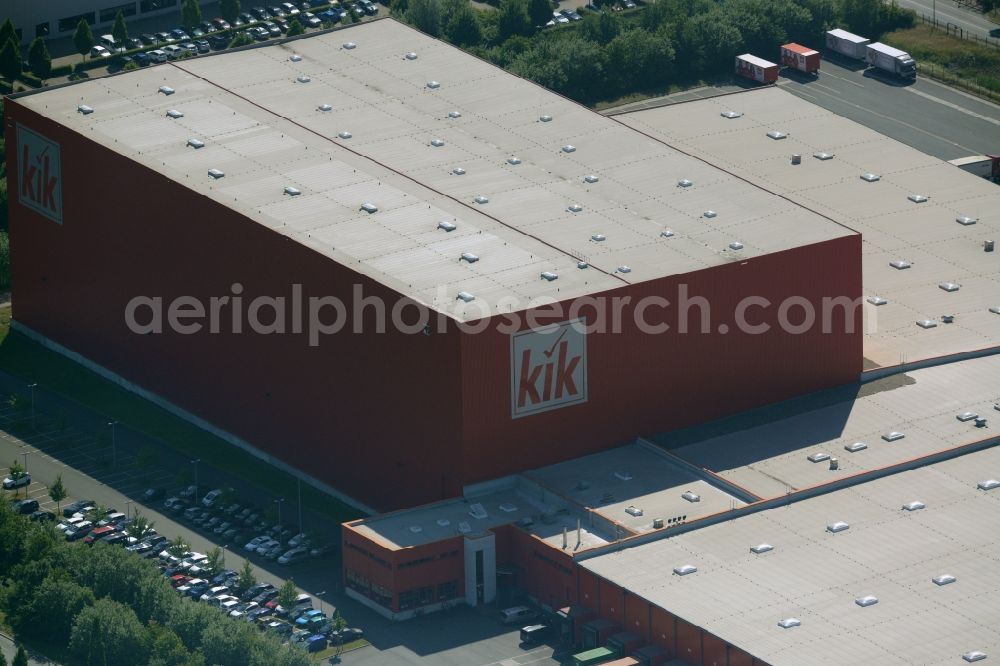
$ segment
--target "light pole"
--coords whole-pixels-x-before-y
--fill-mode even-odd
[[[28,471],[27,456],[33,452],[29,451],[27,452],[22,452],[22,454],[24,461],[23,465],[24,469],[24,471],[27,475]]]
[[[125,513],[127,517],[130,516],[129,509],[130,505],[134,503],[133,500],[127,499],[125,503],[126,508],[126,512]]]
[[[303,534],[302,508],[301,489],[301,479],[297,479],[298,501],[298,514],[299,530],[299,534]]]
[[[28,385],[30,392],[30,402],[31,424],[31,429],[34,430],[35,428],[35,414],[34,397],[35,389],[38,385],[37,382]]]
[[[281,522],[281,506],[285,500],[284,498],[274,499],[274,502],[277,506],[277,525],[280,532]]]
[[[112,441],[112,462],[113,468],[117,466],[116,439],[116,427],[119,421],[110,421],[107,425],[111,427]]]
[[[200,459],[194,459],[190,461],[194,466],[194,484],[195,488],[194,497],[194,503],[197,504],[198,500],[198,491],[199,487],[198,480],[198,463],[200,463]]]
[[[225,557],[228,546],[228,545],[223,544],[221,548],[222,548],[222,561],[221,565],[223,570],[225,569]]]
[[[323,613],[323,603],[322,596],[326,594],[325,590],[315,594],[316,598],[319,600],[320,604],[320,612]]]

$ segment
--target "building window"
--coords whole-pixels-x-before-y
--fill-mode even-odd
[[[388,589],[372,582],[369,597],[380,605],[390,609],[392,608],[392,592]]]
[[[145,13],[177,6],[179,0],[140,0],[140,12]]]
[[[458,590],[458,585],[457,581],[449,581],[449,582],[438,584],[437,589],[437,597],[439,601],[451,599],[457,596]]]
[[[434,601],[434,586],[427,586],[399,593],[399,610],[402,611],[430,604]]]
[[[46,21],[35,26],[35,36],[43,38],[49,36],[50,26],[50,22]]]
[[[124,17],[134,16],[136,13],[136,7],[135,2],[134,2],[106,8],[100,10],[100,22],[102,23],[114,21],[118,12],[121,11]]]
[[[95,22],[95,13],[93,12],[72,16],[59,19],[58,26],[60,32],[68,32],[75,31],[81,19],[86,20],[88,24],[93,25]]]

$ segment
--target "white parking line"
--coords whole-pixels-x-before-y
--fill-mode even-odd
[[[865,86],[862,84],[844,77],[834,74],[826,70],[823,70],[822,75],[823,77],[830,76],[846,82],[850,84],[855,86],[864,88]]]
[[[998,126],[1000,126],[1000,120],[974,112],[960,105],[952,103],[908,86],[905,90],[929,100],[936,102],[942,105],[960,112],[972,117],[986,121]]]

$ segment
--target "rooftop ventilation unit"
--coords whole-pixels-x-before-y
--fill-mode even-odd
[[[818,152],[813,155],[816,159],[823,161],[829,160],[833,158],[834,154],[826,152]]]
[[[589,174],[583,178],[584,182],[589,184],[593,184],[599,182],[599,178],[597,175]]]
[[[970,663],[979,661],[983,660],[987,658],[987,654],[981,651],[972,651],[965,653],[961,656],[965,661]]]
[[[188,140],[186,145],[193,148],[198,149],[204,147],[204,142],[200,140],[192,138]]]
[[[158,92],[168,96],[174,94],[175,90],[169,86],[163,85],[158,88]]]
[[[356,43],[350,41],[343,44],[341,48],[348,50],[352,50],[356,48]]]
[[[982,481],[977,484],[977,488],[981,490],[986,491],[992,490],[1000,487],[1000,481],[993,479]]]
[[[549,271],[543,271],[540,275],[541,278],[549,282],[554,281],[559,278],[556,273]]]
[[[775,140],[779,140],[787,138],[787,133],[779,131],[767,131],[767,136]]]
[[[653,520],[652,527],[654,529],[662,529],[664,526],[664,522],[662,518],[656,518]]]
[[[450,520],[446,518],[440,518],[436,520],[436,524],[441,527],[446,527],[450,524]]]
[[[86,115],[93,113],[94,109],[88,105],[82,104],[77,107],[77,112],[81,114]]]
[[[452,169],[452,174],[455,175],[465,175],[466,171],[464,168],[460,167],[456,167]]]
[[[791,628],[797,627],[801,625],[801,621],[799,619],[792,617],[778,621],[778,626],[786,629]]]
[[[539,117],[539,121],[544,122],[551,122],[553,118],[549,115],[543,115]]]
[[[448,232],[454,231],[457,227],[454,223],[447,221],[441,221],[437,226],[437,228]]]
[[[697,567],[690,565],[683,565],[674,568],[673,573],[679,576],[685,576],[697,572]]]
[[[360,209],[370,214],[372,214],[378,211],[377,206],[373,203],[369,202],[365,202],[361,205]]]
[[[301,56],[297,54],[294,54],[290,55],[289,60],[293,62],[298,62],[302,60]]]
[[[848,444],[844,446],[845,450],[852,453],[857,452],[864,450],[868,448],[867,444],[863,442],[853,442],[855,443]]]
[[[457,295],[457,299],[467,303],[475,300],[475,296],[468,292],[464,291],[460,291]]]
[[[342,139],[349,139],[353,136],[351,132],[347,131],[342,131],[338,133],[338,137]]]
[[[634,517],[638,517],[643,515],[643,510],[640,508],[634,506],[630,506],[625,509],[626,513]]]
[[[627,471],[622,470],[614,472],[614,476],[622,481],[629,481],[633,479],[633,475]]]
[[[478,204],[485,204],[489,203],[489,198],[483,195],[479,195],[474,198],[474,202]]]
[[[291,196],[297,196],[301,194],[301,192],[299,189],[292,186],[288,186],[284,187],[284,194]]]
[[[956,415],[957,420],[964,422],[970,421],[978,418],[978,414],[970,411],[966,411]]]
[[[451,118],[456,119],[461,117],[462,113],[456,110],[453,110],[448,113],[448,117]]]
[[[957,291],[961,288],[957,283],[949,282],[939,283],[939,288],[947,292],[953,292]]]
[[[713,210],[708,210],[703,213],[704,217],[709,219],[714,218],[717,216],[717,212]]]
[[[889,262],[890,266],[898,270],[902,270],[910,268],[912,266],[911,262],[904,260],[896,260]]]
[[[506,502],[500,504],[498,508],[503,512],[508,513],[512,513],[517,511],[517,506],[510,502]]]
[[[416,53],[414,52],[409,52],[405,54],[405,59],[410,60],[416,60],[418,57]]]
[[[442,147],[445,145],[444,141],[436,138],[430,141],[430,145],[433,147]]]
[[[876,596],[867,595],[855,599],[856,604],[861,607],[868,607],[877,604],[878,600]]]
[[[432,80],[432,81],[427,82],[426,87],[429,89],[437,89],[440,87],[440,83],[436,81]]]
[[[926,508],[926,506],[923,502],[915,500],[907,503],[902,506],[902,509],[908,511],[915,511],[920,510]]]
[[[734,241],[727,246],[732,250],[736,251],[744,249],[744,244],[738,241]]]
[[[567,207],[567,211],[575,213],[580,212],[584,209],[578,204],[571,204]]]
[[[318,106],[318,110],[324,112],[328,112],[332,110],[332,106],[329,104],[324,103]]]
[[[956,218],[956,222],[964,226],[968,226],[976,224],[979,220],[977,218],[973,218],[966,216],[960,216]]]
[[[728,110],[721,113],[720,115],[725,118],[730,119],[735,119],[741,117],[744,113],[731,110]]]
[[[184,117],[184,114],[178,110],[174,109],[170,109],[166,111],[166,116],[171,118],[176,119]]]
[[[885,305],[888,301],[884,298],[876,296],[871,296],[866,299],[867,302],[871,304],[877,306]]]
[[[1000,315],[1000,306],[993,306],[995,307],[990,307],[989,310],[991,313]]]
[[[307,75],[302,74],[297,77],[296,76],[296,81],[300,83],[307,83],[311,82],[311,78]]]
[[[461,254],[460,260],[463,260],[471,264],[479,261],[478,255],[468,252],[466,252]]]
[[[800,165],[801,163],[801,155],[799,154],[793,154],[791,157],[791,164],[794,165]]]
[[[620,265],[616,270],[621,273],[625,274],[630,273],[632,269],[629,266],[625,265]]]
[[[921,203],[925,202],[929,199],[926,195],[916,194],[912,194],[907,197],[911,202],[917,203]]]
[[[417,525],[412,525],[408,527],[409,531],[415,534],[421,533],[423,530],[421,526]]]
[[[947,585],[956,582],[956,577],[950,574],[942,574],[931,579],[933,583],[939,586]]]
[[[894,442],[902,439],[906,436],[904,433],[897,431],[891,431],[882,435],[882,439],[887,442]]]
[[[213,168],[208,170],[208,175],[215,179],[219,179],[224,177],[224,172],[219,169]]]
[[[822,462],[830,459],[830,454],[825,452],[817,452],[808,456],[808,461],[815,463]]]
[[[519,165],[522,163],[521,159],[515,156],[512,156],[507,159],[507,163],[511,165]]]
[[[488,517],[488,513],[487,512],[481,503],[473,503],[469,505],[468,512],[470,516],[478,520],[484,519]]]
[[[689,187],[693,185],[692,181],[688,179],[682,179],[677,182],[677,186],[680,187],[685,188]]]
[[[674,232],[670,230],[664,230],[660,232],[660,237],[669,238],[674,236]]]
[[[762,543],[757,545],[750,548],[751,552],[755,554],[760,554],[772,551],[774,547],[770,544],[766,543]]]
[[[472,531],[471,525],[466,521],[460,521],[457,526],[460,533],[466,534]]]
[[[576,151],[576,150],[575,146],[569,144],[562,146],[562,151],[566,153],[571,153]]]
[[[838,521],[827,525],[826,530],[832,533],[837,533],[849,529],[849,524],[842,521]]]
[[[583,261],[579,261],[577,264],[577,268],[580,269],[585,269],[589,267],[588,263]]]
[[[602,234],[595,234],[591,236],[591,240],[595,242],[602,242],[606,240],[606,236]]]
[[[936,328],[937,324],[934,320],[926,319],[916,321],[917,325],[922,328],[927,329]]]
[[[700,502],[700,496],[692,491],[688,490],[681,494],[681,497],[687,501],[693,503]]]
[[[866,172],[861,175],[860,178],[868,182],[876,182],[880,180],[880,176],[874,173]]]
[[[956,316],[952,314],[948,314],[946,315],[942,315],[941,318],[942,322],[946,324],[950,324],[954,322],[955,317]]]

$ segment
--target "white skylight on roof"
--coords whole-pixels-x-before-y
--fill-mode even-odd
[[[490,203],[489,202],[489,198],[483,195],[479,195],[474,198],[475,203],[482,204]]]
[[[929,199],[926,195],[918,194],[912,194],[907,197],[911,202],[917,203],[921,203],[925,202]]]
[[[979,219],[966,216],[960,216],[956,218],[956,222],[964,226],[968,226],[976,224]]]
[[[296,77],[296,81],[300,83],[307,83],[311,82],[311,78],[307,75],[303,74]]]
[[[908,261],[904,260],[896,260],[889,262],[890,266],[897,269],[897,270],[901,270],[910,268],[912,264]]]
[[[405,54],[405,58],[408,60],[416,60],[418,57],[416,53],[414,52],[409,52]]]
[[[908,511],[915,511],[923,509],[926,507],[925,503],[918,500],[915,500],[902,505],[902,509]]]
[[[876,182],[880,180],[880,176],[876,174],[869,172],[861,174],[860,178],[868,182]]]
[[[92,107],[85,104],[78,105],[77,112],[86,115],[93,113],[94,109]]]
[[[878,598],[874,596],[870,595],[866,595],[855,599],[856,604],[861,607],[866,607],[874,605],[878,603]]]
[[[562,146],[562,151],[566,153],[571,153],[576,151],[576,150],[575,146],[569,144]]]
[[[298,62],[302,60],[301,56],[297,54],[294,54],[290,55],[289,60],[293,62]]]
[[[932,582],[939,586],[947,585],[956,582],[956,577],[950,574],[943,574],[932,578]]]
[[[775,140],[779,140],[787,138],[787,133],[776,130],[767,132],[767,136]]]
[[[849,529],[849,524],[842,521],[838,521],[827,525],[826,530],[832,533],[837,533]]]
[[[882,435],[882,439],[888,442],[894,442],[902,439],[906,436],[904,433],[897,431],[891,431]]]
[[[432,80],[432,81],[427,82],[426,87],[429,89],[437,89],[440,87],[440,83],[436,81]]]
[[[338,133],[338,137],[342,139],[349,139],[353,136],[351,132],[345,130]]]
[[[922,328],[927,329],[936,328],[937,324],[934,320],[928,319],[923,319],[916,322],[917,325]]]
[[[521,159],[515,156],[512,156],[507,159],[507,163],[511,165],[518,165],[522,163]]]
[[[551,271],[543,271],[540,275],[541,278],[547,281],[553,281],[558,279],[558,275]]]
[[[467,303],[475,300],[475,296],[468,292],[464,291],[460,291],[457,295],[457,299]]]
[[[721,113],[720,115],[728,119],[735,119],[741,117],[744,113],[731,110],[728,110]]]
[[[585,176],[583,180],[587,183],[590,184],[596,183],[599,181],[599,177],[596,175],[590,174]]]
[[[159,92],[165,95],[169,95],[174,94],[175,90],[172,87],[165,85],[159,87],[158,92]]]
[[[828,460],[831,458],[830,454],[825,452],[817,452],[808,456],[808,460],[811,462],[816,463]]]
[[[347,50],[351,50],[356,48],[356,43],[350,41],[343,44],[342,48]]]
[[[449,232],[453,231],[457,228],[455,224],[449,221],[440,221],[436,228]]]
[[[871,296],[866,299],[867,302],[871,304],[877,306],[885,305],[888,301],[884,298],[877,296]]]
[[[318,106],[318,110],[322,111],[323,112],[328,112],[332,110],[332,106],[329,104],[323,103]]]
[[[167,116],[173,119],[176,119],[184,117],[183,112],[175,109],[170,109],[166,111],[166,116]]]
[[[688,564],[686,565],[679,566],[673,569],[673,573],[679,576],[685,576],[694,573],[698,571],[697,567]]]
[[[770,544],[766,543],[761,543],[749,549],[755,554],[760,554],[772,551],[774,547]]]
[[[1000,486],[1000,480],[994,479],[987,479],[989,480],[982,481],[977,484],[977,488],[981,490],[987,491],[995,489]]]
[[[193,148],[198,149],[204,147],[204,142],[198,139],[193,138],[188,140],[186,145]]]
[[[849,452],[856,452],[864,450],[868,448],[867,444],[863,442],[853,442],[855,443],[847,444],[844,448]]]
[[[680,187],[685,188],[689,187],[693,185],[692,181],[688,179],[682,179],[677,182],[677,186]]]
[[[800,626],[801,622],[799,619],[792,617],[778,621],[778,626],[786,629]]]

